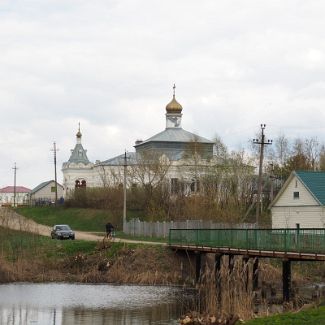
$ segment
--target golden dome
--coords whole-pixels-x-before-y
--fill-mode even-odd
[[[167,104],[166,109],[167,113],[181,113],[182,109],[182,107],[177,101],[175,98],[175,95],[173,95],[173,98],[170,103]]]

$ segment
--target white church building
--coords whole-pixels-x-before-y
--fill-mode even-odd
[[[90,162],[87,156],[87,152],[82,145],[80,127],[76,135],[76,144],[71,153],[69,160],[62,165],[64,193],[65,197],[74,189],[80,187],[96,187],[115,186],[123,183],[124,173],[125,169],[127,172],[127,186],[135,186],[138,184],[151,184],[163,181],[169,185],[172,192],[181,190],[187,192],[197,191],[199,187],[198,181],[201,175],[205,173],[208,167],[217,164],[213,155],[214,142],[195,134],[185,130],[182,127],[182,106],[177,102],[174,91],[173,97],[166,107],[166,129],[144,141],[136,141],[134,148],[136,152],[131,152],[124,154],[102,161]]]

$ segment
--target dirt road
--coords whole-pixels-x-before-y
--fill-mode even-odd
[[[0,207],[0,226],[11,229],[16,230],[29,232],[34,233],[41,235],[50,237],[51,227],[39,224],[30,219],[23,216],[10,209],[6,208]],[[80,240],[95,241],[99,241],[103,240],[103,236],[96,235],[91,233],[79,231],[75,231],[75,235],[76,239]],[[114,242],[138,243],[154,245],[166,245],[166,243],[155,242],[141,241],[131,240],[118,238],[114,238]]]

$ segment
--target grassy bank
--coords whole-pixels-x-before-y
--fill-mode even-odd
[[[105,241],[94,242],[78,241],[60,241],[34,234],[0,228],[0,283],[20,281],[37,282],[46,282],[50,281],[61,282],[104,283],[116,283],[154,285],[158,284],[169,285],[192,284],[195,277],[195,256],[190,261],[189,256],[177,254],[164,247],[135,244],[113,243]],[[243,289],[245,285],[240,267],[243,263],[238,259],[233,272],[229,274],[225,263],[221,279],[222,285],[225,290],[225,295],[222,301],[223,306],[230,306],[232,311],[236,311],[230,302],[237,301],[236,308],[240,306],[241,311],[239,315],[243,316],[245,311],[252,309],[250,300],[252,296],[251,292]],[[315,324],[324,324],[325,312],[324,307],[317,310],[293,314],[278,315],[268,318],[252,320],[246,323],[250,325],[269,324],[300,324],[304,325]],[[208,287],[200,287],[199,290],[205,299],[204,304],[214,303],[210,306],[215,310],[214,302],[209,299],[216,296],[215,276],[210,272],[212,278],[206,277]],[[261,269],[261,277],[263,281],[271,278],[271,273],[274,277],[276,273],[274,268],[266,270],[263,265]],[[245,300],[241,300],[243,292],[247,296]],[[233,287],[227,287],[233,282],[237,284]],[[214,262],[214,256],[210,256],[212,265]],[[309,318],[314,322],[306,322]],[[249,302],[248,308],[244,302]],[[240,297],[235,301],[234,297]],[[198,305],[199,310],[203,307]],[[278,274],[279,279],[282,274]]]
[[[277,325],[275,324],[284,325],[325,325],[325,307],[324,307],[314,308],[309,310],[301,311],[297,313],[288,313],[272,316],[265,318],[260,318],[252,320],[245,322],[245,324],[250,325]]]
[[[166,248],[147,245],[135,244],[113,243],[105,241],[94,242],[80,241],[66,241],[53,240],[43,236],[0,228],[0,283],[19,281],[31,281],[35,282],[52,281],[60,281],[102,283],[154,284],[182,284],[192,281],[191,275],[183,272],[181,266],[189,262],[179,257]]]
[[[121,220],[115,220],[111,213],[107,210],[93,209],[70,208],[58,207],[59,208],[52,207],[26,207],[17,209],[18,213],[40,224],[51,226],[55,224],[68,224],[75,230],[91,232],[105,236],[105,225],[109,220],[113,225],[117,225],[116,236],[125,239],[129,239],[141,241],[150,241],[167,242],[167,238],[156,238],[141,236],[137,236],[137,237],[125,234],[122,231]]]
[[[121,220],[114,218],[110,212],[106,210],[94,209],[69,208],[59,207],[25,207],[17,209],[17,212],[23,215],[28,218],[32,219],[36,222],[45,225],[52,226],[55,224],[69,224],[73,229],[78,230],[92,232],[105,232],[105,225],[109,220],[113,225],[121,226]]]

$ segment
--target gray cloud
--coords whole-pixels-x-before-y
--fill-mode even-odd
[[[323,142],[325,48],[323,37],[325,4],[321,1],[274,0],[222,1],[207,0],[200,2],[190,0],[170,1],[127,0],[113,1],[39,0],[19,1],[4,1],[0,14],[0,145],[0,186],[11,184],[13,177],[11,168],[15,160],[20,167],[18,177],[20,185],[33,187],[42,181],[53,178],[52,156],[50,150],[54,140],[59,145],[58,160],[59,164],[68,159],[70,150],[74,145],[78,121],[82,122],[83,141],[91,160],[103,160],[132,148],[137,138],[145,139],[162,130],[165,125],[165,106],[171,98],[171,86],[175,81],[177,85],[176,96],[183,106],[183,127],[211,139],[217,133],[231,149],[247,144],[247,139],[253,138],[261,123],[267,123],[267,133],[271,138],[283,133],[291,137],[317,136]]]

